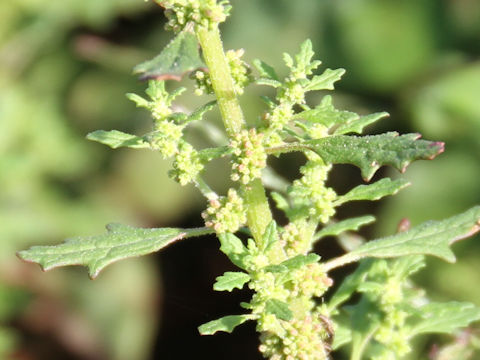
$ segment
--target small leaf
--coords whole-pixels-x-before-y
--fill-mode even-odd
[[[276,221],[272,220],[265,230],[265,231],[262,238],[262,242],[263,248],[267,251],[270,249],[273,244],[277,242],[279,238],[277,228]]]
[[[246,283],[250,280],[250,276],[248,274],[241,272],[225,272],[223,275],[216,278],[216,281],[213,287],[215,291],[227,291],[231,292],[235,288],[242,289],[245,283]]]
[[[455,262],[455,257],[449,246],[457,241],[473,235],[480,230],[480,206],[477,206],[459,215],[440,221],[428,221],[407,231],[388,237],[371,241],[344,255],[338,258],[331,260],[324,265],[327,270],[353,262],[365,257],[386,258],[397,257],[409,255],[431,255],[436,256],[448,262]]]
[[[449,302],[447,303],[430,303],[423,306],[419,309],[419,316],[418,323],[412,326],[411,331],[412,336],[425,333],[451,333],[460,328],[466,327],[471,323],[480,320],[480,309],[473,304],[469,303],[455,302]]]
[[[18,256],[25,261],[38,263],[44,271],[61,266],[78,265],[87,266],[90,278],[96,278],[100,271],[108,265],[116,261],[132,257],[144,255],[155,252],[180,239],[207,234],[213,232],[207,228],[191,229],[165,228],[151,229],[137,228],[119,224],[108,224],[106,233],[101,235],[68,239],[62,244],[51,246],[34,246],[27,250],[18,252]]]
[[[361,117],[352,121],[340,125],[334,132],[336,135],[340,135],[344,134],[351,133],[361,134],[364,128],[369,125],[381,119],[389,116],[389,114],[385,112],[381,112],[379,113],[375,113]]]
[[[189,115],[187,117],[186,122],[189,122],[202,120],[204,114],[209,111],[213,109],[216,106],[217,102],[216,100],[209,102],[202,106],[197,109]]]
[[[279,81],[279,79],[276,73],[274,68],[269,65],[261,60],[257,59],[253,60],[253,64],[259,72],[261,76],[261,77],[266,78],[277,81]]]
[[[277,192],[272,192],[271,195],[276,204],[277,208],[285,212],[287,214],[290,208],[290,207],[287,200],[284,196]]]
[[[216,320],[211,321],[202,325],[198,327],[198,329],[201,335],[212,335],[219,331],[230,333],[234,330],[234,328],[243,323],[249,320],[255,319],[255,315],[229,315],[231,316],[226,316]]]
[[[199,157],[201,161],[205,163],[210,161],[214,159],[220,158],[228,155],[232,153],[232,148],[228,146],[222,146],[220,147],[203,149],[199,151]]]
[[[227,255],[231,262],[240,268],[245,270],[246,266],[244,262],[244,258],[249,255],[248,249],[242,243],[241,239],[230,233],[219,234],[219,238],[221,245],[220,250]]]
[[[324,90],[334,90],[334,83],[340,80],[344,73],[345,73],[345,69],[340,69],[333,70],[327,68],[322,75],[317,75],[312,78],[308,84],[304,89],[307,91]]]
[[[319,154],[325,162],[336,164],[352,164],[358,166],[361,170],[363,177],[368,181],[382,165],[390,165],[403,172],[412,161],[422,159],[432,159],[444,151],[444,144],[440,142],[434,142],[423,140],[419,140],[420,135],[415,133],[398,136],[397,132],[391,132],[381,135],[365,136],[361,137],[340,135],[341,136],[332,136],[316,140],[307,141],[305,144],[312,146],[313,150]]]
[[[290,259],[286,260],[279,264],[280,265],[286,267],[287,271],[292,271],[300,268],[309,264],[315,263],[319,261],[320,260],[320,256],[316,254],[312,253],[305,255],[298,255]]]
[[[314,239],[317,240],[323,237],[330,236],[336,236],[343,232],[347,231],[358,230],[361,226],[369,224],[375,221],[375,217],[369,215],[365,216],[354,218],[344,220],[327,226],[315,234]]]
[[[341,124],[350,123],[361,118],[357,114],[352,112],[339,110],[335,109],[333,105],[333,101],[331,96],[328,95],[323,97],[322,102],[313,109],[306,110],[295,115],[294,115],[293,119],[303,119],[309,123],[319,123],[329,128],[337,124]]]
[[[334,339],[332,345],[332,350],[336,350],[343,346],[344,345],[350,343],[352,340],[351,328],[342,324],[337,324],[337,326],[335,330]]]
[[[289,308],[288,304],[284,302],[277,299],[270,299],[266,301],[265,309],[266,313],[272,314],[276,316],[277,318],[282,320],[287,321],[291,320],[293,318],[293,314],[291,310]]]
[[[275,88],[282,86],[282,83],[279,81],[266,78],[259,78],[255,80],[255,84],[269,86]]]
[[[116,130],[106,131],[102,130],[98,130],[88,134],[86,137],[89,140],[98,142],[106,145],[114,149],[122,147],[137,148],[150,148],[150,144],[141,137],[125,133]]]
[[[198,43],[195,35],[188,30],[184,30],[177,35],[161,52],[161,53],[151,60],[142,63],[136,66],[133,70],[135,74],[141,74],[140,78],[143,80],[147,79],[168,80],[181,80],[183,74],[205,66],[200,57]]]
[[[346,194],[338,198],[334,203],[335,206],[338,206],[344,203],[352,201],[367,200],[378,200],[386,196],[393,195],[402,189],[410,185],[408,181],[401,179],[396,180],[392,180],[389,178],[384,178],[374,183],[367,185],[360,185],[356,187]]]

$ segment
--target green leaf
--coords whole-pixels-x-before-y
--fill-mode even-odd
[[[198,43],[195,35],[188,30],[184,30],[177,35],[161,52],[161,53],[151,60],[142,63],[136,66],[133,70],[135,74],[141,74],[140,78],[143,80],[147,79],[168,80],[181,80],[183,74],[205,66],[200,57]]]
[[[265,78],[259,78],[255,80],[255,84],[269,86],[275,88],[282,86],[282,83],[279,81],[271,79]]]
[[[209,111],[213,109],[216,106],[217,102],[216,100],[209,102],[195,110],[191,114],[187,116],[186,122],[189,122],[202,120],[204,114]]]
[[[338,198],[334,203],[335,206],[338,206],[344,203],[352,201],[367,200],[378,200],[386,196],[393,195],[402,189],[410,185],[410,183],[404,179],[392,180],[389,178],[384,178],[374,183],[367,185],[360,185],[356,187],[346,194]]]
[[[368,181],[382,165],[390,165],[403,172],[412,161],[422,159],[432,159],[444,150],[444,144],[440,142],[434,142],[423,140],[419,140],[420,135],[415,133],[398,136],[397,132],[390,132],[382,135],[365,136],[361,137],[340,135],[341,136],[332,136],[316,140],[307,141],[305,144],[312,146],[313,150],[319,154],[325,162],[336,164],[352,164],[358,166],[361,170],[362,176]]]
[[[350,123],[360,118],[358,114],[348,111],[344,111],[335,109],[333,105],[333,101],[332,96],[328,95],[323,97],[322,102],[313,109],[307,110],[299,113],[294,116],[293,119],[303,119],[309,123],[319,123],[329,128],[337,124],[343,124]]]
[[[256,60],[253,60],[253,64],[259,72],[261,76],[261,77],[277,81],[279,81],[279,79],[276,73],[274,68],[269,65],[261,60],[258,59],[254,59]]]
[[[17,253],[20,258],[28,262],[38,263],[44,271],[61,266],[82,265],[88,268],[89,275],[92,279],[98,276],[99,272],[108,265],[119,260],[144,255],[155,252],[180,239],[212,233],[210,229],[203,228],[193,229],[165,228],[151,229],[137,228],[119,224],[108,224],[106,234],[87,237],[79,237],[68,239],[62,244],[51,246],[35,246]]]
[[[231,262],[240,268],[245,270],[246,266],[244,262],[244,258],[249,255],[248,249],[242,243],[241,239],[230,233],[219,234],[219,238],[221,245],[220,250],[227,255]]]
[[[278,209],[282,210],[283,212],[288,213],[290,208],[290,206],[287,200],[284,196],[277,192],[272,192],[271,194],[272,198],[275,202]]]
[[[428,221],[407,231],[392,236],[371,241],[340,257],[327,262],[324,267],[328,270],[366,257],[383,258],[399,257],[409,255],[432,255],[449,262],[455,262],[455,257],[449,246],[457,241],[473,235],[480,230],[480,206],[477,206],[459,215],[440,221]]]
[[[276,222],[273,219],[266,228],[262,238],[262,244],[265,251],[268,251],[274,243],[276,243],[279,239]]]
[[[298,269],[309,264],[315,263],[319,261],[321,257],[316,254],[311,253],[306,255],[298,255],[290,259],[286,260],[279,264],[266,266],[264,269],[266,271],[278,273],[281,272],[290,272],[294,270]]]
[[[266,301],[265,309],[266,313],[272,314],[276,316],[277,318],[285,321],[289,321],[293,318],[293,314],[291,310],[289,308],[288,304],[284,302],[277,299],[270,299]]]
[[[375,217],[369,215],[365,216],[354,218],[344,220],[327,226],[315,234],[314,239],[317,240],[323,237],[328,236],[336,236],[343,232],[347,231],[358,230],[361,226],[369,224],[375,221]]]
[[[114,149],[122,147],[137,148],[150,148],[150,144],[141,137],[125,133],[116,130],[106,131],[102,130],[98,130],[88,134],[86,137],[89,140],[95,141],[106,145]]]
[[[242,289],[245,283],[246,283],[250,280],[250,276],[248,274],[241,272],[225,272],[223,275],[216,278],[216,281],[213,287],[215,291],[227,291],[231,292],[235,288]]]
[[[430,303],[423,306],[419,309],[419,318],[416,324],[412,326],[411,331],[412,336],[427,333],[451,333],[456,330],[467,326],[471,323],[480,320],[480,308],[476,307],[474,304],[461,302],[449,302],[447,303]]]
[[[345,73],[345,69],[340,69],[333,70],[327,68],[322,75],[318,75],[314,76],[304,88],[306,91],[325,90],[334,90],[334,83],[340,80],[344,73]]]
[[[350,343],[352,340],[351,328],[342,324],[337,324],[335,331],[334,338],[332,345],[332,350],[336,350],[346,344]]]
[[[229,315],[231,316],[226,316],[216,320],[211,321],[202,325],[198,327],[198,329],[201,335],[212,335],[219,331],[230,333],[234,330],[234,328],[243,323],[249,320],[255,319],[255,315]]]
[[[228,146],[222,146],[220,147],[203,149],[199,151],[199,157],[201,161],[205,163],[210,161],[214,159],[220,158],[228,155],[232,153],[232,148]]]
[[[334,132],[336,135],[340,135],[344,134],[351,133],[361,134],[364,128],[369,125],[381,119],[389,116],[388,112],[381,112],[379,113],[375,113],[361,117],[340,125]]]

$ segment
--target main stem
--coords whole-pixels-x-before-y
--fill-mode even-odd
[[[197,29],[197,36],[201,47],[203,51],[203,56],[209,71],[213,89],[217,98],[217,102],[221,113],[223,122],[227,133],[230,138],[234,137],[237,133],[246,128],[246,122],[235,92],[233,80],[231,76],[229,66],[225,56],[218,26],[216,26],[212,29],[202,28]],[[260,179],[256,179],[245,186],[245,201],[247,208],[247,220],[250,230],[256,241],[260,244],[262,240],[262,236],[267,226],[272,219],[271,213],[262,183]]]

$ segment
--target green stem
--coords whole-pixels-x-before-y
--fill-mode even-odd
[[[246,123],[234,89],[234,84],[224,51],[218,27],[211,29],[199,27],[197,31],[197,36],[202,49],[205,62],[209,70],[213,88],[215,93],[225,127],[230,139],[242,130],[246,129]],[[247,208],[247,221],[250,229],[257,243],[260,243],[264,232],[267,226],[271,222],[272,216],[263,185],[260,179],[255,179],[244,187],[245,201]]]

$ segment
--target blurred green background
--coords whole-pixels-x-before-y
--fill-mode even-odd
[[[96,129],[112,129],[140,133],[149,127],[148,113],[136,109],[123,95],[128,92],[142,93],[145,86],[130,74],[133,66],[159,52],[172,36],[163,30],[164,20],[160,7],[138,0],[9,0],[0,2],[0,359],[187,359],[193,356],[214,359],[259,359],[253,326],[241,329],[234,335],[199,337],[195,326],[229,312],[239,312],[237,301],[248,297],[248,292],[237,295],[212,293],[211,283],[229,265],[219,253],[214,239],[194,240],[168,248],[164,253],[114,264],[92,283],[81,268],[62,269],[43,274],[34,265],[22,264],[15,256],[15,251],[36,244],[56,243],[67,237],[102,233],[104,224],[113,221],[140,226],[199,226],[203,201],[193,188],[181,188],[165,175],[170,163],[150,151],[112,150],[84,139],[85,134]],[[312,38],[317,56],[328,67],[348,69],[334,96],[336,106],[360,112],[388,111],[392,116],[369,131],[373,134],[390,130],[421,133],[426,139],[446,141],[446,152],[433,161],[413,163],[403,176],[414,184],[396,196],[373,206],[365,202],[342,210],[340,216],[375,212],[379,221],[365,232],[369,237],[393,233],[401,218],[408,217],[414,225],[426,220],[450,216],[480,202],[480,1],[472,0],[233,0],[234,12],[223,28],[226,48],[245,48],[247,62],[257,57],[282,70],[282,52],[295,53],[303,39]],[[460,262],[452,266],[432,259],[417,279],[436,300],[466,300],[480,305],[479,244],[474,238],[454,246]],[[332,185],[342,192],[361,181],[358,171],[342,167],[334,172]],[[242,100],[247,117],[253,122],[264,108],[257,96],[264,90],[251,87]],[[206,100],[183,96],[181,105],[190,109]],[[279,171],[293,178],[297,167],[290,164]],[[213,169],[212,181],[217,178],[222,166]],[[436,339],[418,345],[426,350]],[[226,185],[218,181],[214,186],[221,191]],[[399,176],[386,170],[383,175]]]

